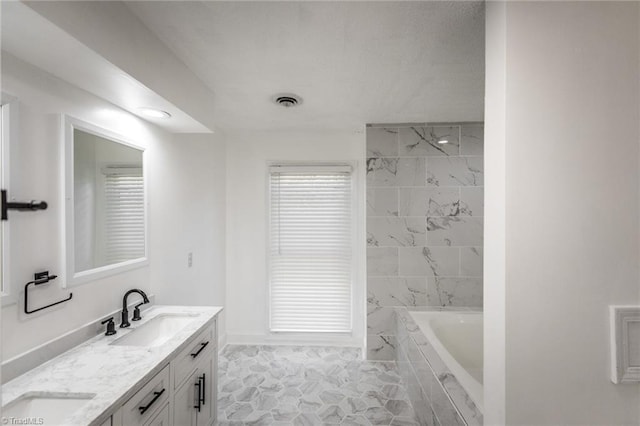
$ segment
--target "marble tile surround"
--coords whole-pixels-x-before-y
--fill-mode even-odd
[[[350,348],[279,346],[251,346],[227,345],[219,355],[218,426],[251,425],[290,425],[294,426],[329,425],[373,425],[418,426],[412,406],[408,399],[408,393],[394,362],[371,362],[362,360],[360,350]]]
[[[367,296],[368,302],[367,339],[369,359],[393,359],[397,341],[389,312],[395,306],[418,307],[427,306],[482,307],[482,265],[484,190],[483,150],[484,136],[483,123],[472,124],[431,126],[367,127]]]
[[[483,416],[456,378],[449,370],[434,348],[419,328],[405,307],[396,307],[394,311],[394,324],[396,329],[397,349],[395,353],[398,370],[407,386],[407,391],[411,402],[415,409],[416,418],[420,425],[429,426],[450,426],[458,425],[479,426],[483,425]],[[426,307],[416,309],[423,310],[460,310],[466,308],[448,308]]]

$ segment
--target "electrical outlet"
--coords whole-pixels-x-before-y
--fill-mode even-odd
[[[190,252],[188,254],[188,267],[191,268],[193,264],[193,254],[194,253]]]

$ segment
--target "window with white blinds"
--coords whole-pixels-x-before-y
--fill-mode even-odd
[[[276,332],[350,332],[352,328],[352,277],[353,273],[352,250],[352,193],[351,170],[350,166],[272,166],[270,170],[270,242],[269,247],[270,299],[270,330]]]
[[[137,259],[145,256],[145,236],[144,182],[141,168],[105,168],[103,171],[105,175],[105,235],[104,239],[105,245],[104,256],[107,264],[117,263],[133,259]]]

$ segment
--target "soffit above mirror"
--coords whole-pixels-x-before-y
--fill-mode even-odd
[[[108,101],[119,107],[172,133],[210,133],[212,130],[195,119],[174,104],[158,94],[43,17],[21,2],[5,2],[2,6],[2,50],[55,76]],[[171,113],[171,119],[155,119],[144,116],[140,111],[140,107],[151,107]]]

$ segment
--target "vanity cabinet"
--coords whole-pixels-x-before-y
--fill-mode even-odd
[[[217,411],[217,342],[216,323],[215,321],[194,339],[139,391],[125,403],[116,415],[121,415],[122,424],[128,426],[209,426],[215,423]]]
[[[56,424],[94,426],[211,426],[217,421],[217,369],[218,357],[217,317],[223,308],[214,306],[155,306],[145,311],[143,319],[117,335],[98,335],[85,341],[56,357],[16,377],[2,386],[3,414],[19,409],[30,417],[63,416]],[[25,398],[63,399],[68,398],[75,402],[63,412],[54,404],[30,404],[23,410]],[[69,345],[65,338],[36,353],[41,359],[54,347]],[[77,339],[95,331],[94,323],[73,332]],[[30,359],[20,360],[19,364],[34,362]]]
[[[217,388],[217,350],[215,328],[206,330],[197,337],[193,345],[175,358],[175,390],[173,415],[174,425],[195,426],[207,426],[213,423],[216,418]]]

